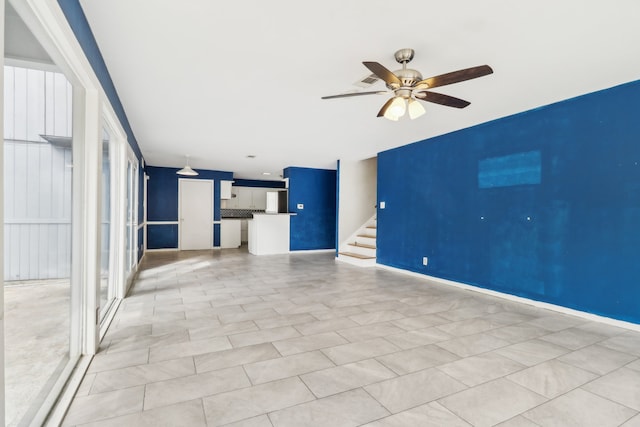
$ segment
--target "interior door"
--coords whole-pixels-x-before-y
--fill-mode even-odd
[[[180,212],[180,224],[179,228],[180,238],[180,250],[194,250],[211,249],[213,246],[213,180],[179,179],[179,186]]]

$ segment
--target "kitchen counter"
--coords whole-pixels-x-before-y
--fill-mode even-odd
[[[261,213],[253,213],[253,219],[248,220],[248,248],[250,253],[254,255],[265,255],[289,253],[290,237],[290,216],[296,214],[283,213],[279,214]]]

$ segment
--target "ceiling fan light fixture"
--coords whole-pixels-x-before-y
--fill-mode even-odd
[[[426,111],[419,101],[418,101],[414,99],[409,99],[408,104],[408,109],[409,115],[412,120],[417,118],[423,115]]]
[[[186,176],[195,176],[199,175],[199,173],[192,169],[189,165],[189,156],[186,156],[186,166],[180,170],[179,169],[176,173],[177,175]]]
[[[406,103],[404,98],[400,96],[394,97],[392,102],[385,112],[384,117],[390,120],[396,121],[405,114],[406,110]]]

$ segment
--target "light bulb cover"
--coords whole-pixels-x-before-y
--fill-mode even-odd
[[[414,99],[409,99],[408,103],[408,107],[409,115],[412,120],[417,118],[421,116],[426,112],[424,108],[419,101],[418,101]]]
[[[396,121],[405,114],[406,110],[406,103],[404,98],[399,96],[394,97],[392,102],[385,112],[384,117],[390,120]]]

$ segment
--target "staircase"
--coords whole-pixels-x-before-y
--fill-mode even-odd
[[[368,221],[353,235],[347,241],[348,243],[341,245],[337,260],[364,267],[376,266],[376,240],[377,224],[375,216]]]

